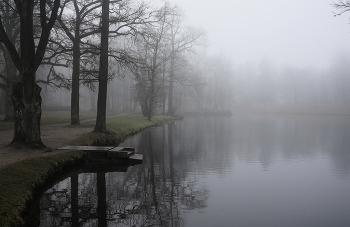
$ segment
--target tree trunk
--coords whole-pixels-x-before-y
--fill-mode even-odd
[[[12,97],[12,90],[13,90],[11,82],[6,85],[5,100],[5,116],[4,121],[13,121],[15,120],[14,113],[13,105],[11,95]]]
[[[174,115],[173,100],[173,94],[175,70],[175,44],[173,26],[171,28],[171,47],[172,49],[170,63],[169,84],[168,104],[168,114],[170,115]]]
[[[7,78],[6,83],[6,94],[5,98],[6,102],[5,107],[5,116],[4,121],[14,121],[14,111],[12,102],[11,98],[13,89],[14,82],[19,80],[16,78],[17,70],[12,60],[10,55],[7,50],[3,52],[5,62]]]
[[[34,0],[29,1],[23,1],[21,6],[20,29],[21,60],[20,75],[22,76],[23,82],[17,82],[14,86],[12,98],[15,116],[15,123],[14,138],[10,145],[18,145],[30,148],[45,148],[46,146],[42,143],[40,133],[41,105],[42,100],[40,95],[41,89],[35,82],[35,73],[36,69],[35,62],[35,45],[33,35],[33,16]]]
[[[163,116],[165,113],[166,100],[165,81],[166,66],[167,65],[163,64],[162,73],[162,82],[163,96],[162,111]]]
[[[172,56],[171,61],[170,67],[169,82],[169,86],[168,103],[168,114],[170,115],[174,115],[173,102],[173,95],[174,79],[174,60]]]
[[[72,82],[71,103],[71,125],[79,125],[80,123],[79,113],[80,105],[79,97],[80,89],[79,85],[80,69],[80,35],[79,33],[80,23],[77,22],[76,25],[75,35],[75,39],[73,41],[73,63],[72,78]]]
[[[170,123],[168,127],[168,139],[169,147],[168,145],[169,153],[169,166],[171,187],[170,190],[170,213],[173,214],[174,199],[175,189],[175,180],[174,161],[174,156],[173,137],[173,123]],[[173,219],[173,215],[171,215],[172,220]],[[173,220],[172,221],[173,223]]]
[[[80,104],[79,103],[79,72],[77,68],[79,68],[79,63],[74,62],[77,61],[79,61],[73,58],[73,64],[72,83],[71,102],[71,125],[78,125],[80,124],[79,113]]]
[[[5,98],[6,94],[4,90],[0,89],[0,114],[4,114],[5,112]]]
[[[157,71],[157,60],[159,44],[160,40],[158,40],[155,46],[155,51],[153,56],[153,60],[151,72],[150,90],[149,93],[150,94],[149,105],[148,120],[151,120],[155,107],[154,107],[155,89],[155,78],[157,74],[156,69]]]
[[[155,77],[156,73],[155,70],[152,70],[151,80],[150,91],[149,107],[148,114],[148,120],[151,120],[152,116],[153,116],[154,106],[155,87]]]
[[[42,143],[41,139],[40,130],[41,109],[41,105],[42,99],[40,95],[41,89],[38,85],[35,84],[34,89],[33,99],[29,101],[24,98],[25,87],[23,83],[19,82],[15,84],[12,96],[13,106],[14,106],[15,124],[14,137],[10,145],[15,145],[25,146],[31,148],[45,148],[46,146]]]
[[[70,177],[71,183],[71,226],[78,226],[79,224],[79,175],[74,175]]]
[[[103,172],[97,172],[97,192],[98,196],[97,207],[97,212],[98,226],[105,227],[103,226],[107,226],[107,217],[106,210],[107,212],[106,193],[106,184],[105,173]]]
[[[96,111],[96,92],[94,90],[90,90],[90,107],[91,105],[90,110],[92,111]]]
[[[47,18],[45,9],[46,1],[40,1],[40,13],[41,35],[39,42],[37,44],[37,48],[35,47],[33,23],[34,9],[36,1],[32,0],[16,1],[18,13],[20,17],[20,55],[12,41],[9,38],[4,28],[0,16],[0,39],[4,44],[9,52],[14,64],[18,70],[23,82],[17,82],[14,86],[12,97],[13,107],[14,105],[15,124],[14,137],[11,145],[22,145],[28,148],[45,148],[45,145],[41,142],[40,133],[41,105],[42,100],[40,95],[41,89],[35,82],[35,73],[43,59],[51,29],[56,21],[60,0],[55,0],[51,13],[50,18]]]
[[[108,67],[108,46],[109,24],[109,0],[103,0],[102,5],[102,20],[101,25],[102,23],[101,34],[101,52],[100,56],[99,77],[99,86],[98,95],[97,112],[96,123],[94,131],[99,132],[106,133],[106,109],[107,89]]]

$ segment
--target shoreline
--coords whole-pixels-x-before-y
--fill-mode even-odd
[[[64,125],[55,125],[43,126],[42,135],[42,140],[46,146],[51,146],[53,150],[49,152],[44,152],[42,150],[17,149],[9,147],[2,147],[0,150],[1,154],[0,171],[0,226],[22,226],[24,223],[24,217],[28,207],[33,200],[38,190],[53,176],[60,173],[63,168],[73,165],[83,160],[82,151],[59,151],[54,149],[68,145],[89,145],[104,142],[111,142],[112,139],[116,144],[122,142],[127,137],[137,133],[149,127],[153,127],[163,125],[178,119],[173,117],[167,116],[155,117],[154,121],[148,121],[140,115],[125,115],[119,117],[113,118],[110,122],[114,120],[119,123],[119,119],[124,120],[123,125],[125,126],[115,130],[107,136],[100,133],[93,133],[89,123],[75,127],[71,127]],[[13,135],[6,132],[6,139],[2,138],[0,142],[1,146]],[[3,162],[3,157],[7,157],[7,162]],[[53,134],[49,131],[43,130],[50,128]],[[77,134],[80,131],[84,133]],[[46,134],[48,138],[44,139]],[[126,121],[128,118],[130,122]]]

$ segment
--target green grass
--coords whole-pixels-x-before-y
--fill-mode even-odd
[[[69,111],[50,111],[48,112],[44,112],[42,113],[41,124],[53,124],[66,123],[70,123],[71,116]],[[80,116],[79,114],[80,121],[82,121],[88,119],[92,119],[96,118],[96,113],[94,112],[80,112]]]
[[[44,111],[42,114],[41,121],[41,125],[50,124],[70,123],[70,112],[68,111]],[[96,117],[96,112],[80,112],[80,121],[83,121],[89,119],[95,119]],[[8,130],[14,128],[14,122],[7,122],[0,120],[0,131]],[[108,112],[107,115],[108,117],[117,113],[115,113]],[[4,119],[4,115],[0,115],[0,119]]]
[[[15,163],[0,169],[0,227],[11,226],[18,226],[23,224],[22,214],[26,209],[27,205],[33,198],[33,192],[43,185],[47,179],[63,169],[64,166],[72,165],[81,159],[83,153],[79,151],[72,152],[68,152],[50,156],[34,158],[29,159]]]
[[[135,114],[130,115],[125,115],[107,119],[106,121],[107,129],[108,133],[105,134],[101,133],[92,132],[84,135],[72,143],[75,145],[87,145],[85,146],[94,145],[112,145],[117,144],[121,142],[128,136],[138,132],[145,128],[159,125],[175,120],[175,118],[170,116],[160,115],[154,116],[151,122],[141,115]],[[93,126],[96,122],[86,122],[83,126]]]
[[[44,157],[32,158],[12,164],[0,169],[0,227],[15,226],[19,226],[23,224],[23,215],[26,210],[28,205],[31,201],[36,190],[43,186],[46,181],[56,173],[62,170],[64,166],[72,165],[77,162],[82,160],[82,153],[79,151],[73,151],[71,152],[59,153]],[[108,133],[104,134],[94,132],[82,135],[79,139],[74,142],[74,145],[104,145],[111,143],[116,145],[124,140],[127,136],[138,132],[148,127],[157,126],[175,120],[175,118],[168,116],[154,116],[151,122],[141,115],[125,115],[107,119],[107,125]],[[85,122],[84,124],[76,127],[84,127],[94,125],[96,122]]]

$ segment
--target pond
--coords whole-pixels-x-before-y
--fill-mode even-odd
[[[227,118],[213,117],[187,117],[182,120],[160,127],[148,129],[126,140],[121,146],[136,147],[137,153],[144,154],[144,161],[141,165],[117,168],[112,172],[94,171],[88,172],[75,170],[45,191],[31,212],[28,226],[260,226],[350,226],[350,118],[345,116],[275,116],[239,115]]]

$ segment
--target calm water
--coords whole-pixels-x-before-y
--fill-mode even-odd
[[[234,116],[230,118],[200,117],[188,118],[162,127],[149,129],[125,141],[121,146],[132,146],[137,148],[137,152],[144,155],[144,164],[128,167],[127,172],[114,172],[76,173],[58,183],[44,193],[30,217],[37,217],[36,226],[47,226],[208,226],[350,226],[350,118],[330,116],[264,116]]]

